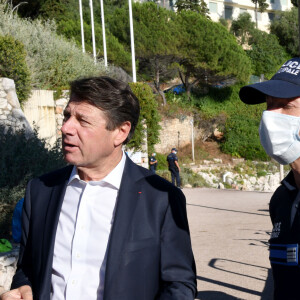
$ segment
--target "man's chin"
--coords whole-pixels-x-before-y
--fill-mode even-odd
[[[65,153],[64,156],[64,160],[69,164],[75,165],[76,166],[80,165],[80,161],[74,157],[74,156],[69,153]]]

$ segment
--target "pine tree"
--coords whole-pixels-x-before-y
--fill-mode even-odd
[[[178,0],[175,5],[175,8],[176,6],[178,12],[185,11],[192,11],[197,12],[203,15],[208,16],[209,10],[207,7],[207,5],[204,0]]]
[[[256,24],[256,28],[258,28],[257,19],[257,13],[258,11],[262,13],[263,12],[268,8],[269,4],[265,2],[267,1],[265,0],[251,0],[255,5],[255,14]]]
[[[291,0],[292,4],[297,7],[298,7],[298,4],[299,0]]]

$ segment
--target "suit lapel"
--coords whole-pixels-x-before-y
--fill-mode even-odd
[[[117,277],[120,261],[125,244],[128,238],[128,231],[130,227],[130,220],[131,220],[135,210],[137,201],[139,197],[140,185],[137,181],[144,176],[143,175],[135,164],[127,157],[120,188],[118,196],[114,220],[110,236],[110,238],[107,250],[107,258],[105,278],[104,299],[110,299],[109,294],[111,290],[111,284],[113,284]]]
[[[53,258],[54,246],[55,239],[58,221],[68,181],[72,168],[70,167],[66,170],[66,175],[52,188],[48,206],[44,229],[43,250],[43,258],[42,260],[45,264],[43,269],[45,273],[43,277],[42,290],[45,294],[45,298],[48,295],[51,287],[51,274]]]

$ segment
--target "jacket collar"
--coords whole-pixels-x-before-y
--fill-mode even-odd
[[[296,185],[293,173],[291,170],[286,177],[281,181],[282,185],[283,185],[290,191],[294,191],[299,189],[296,186]]]
[[[120,188],[117,200],[115,216],[107,249],[107,257],[104,292],[104,299],[107,299],[111,289],[110,285],[112,284],[114,279],[118,278],[118,268],[124,247],[124,245],[128,239],[128,233],[130,229],[130,220],[131,220],[136,208],[138,199],[141,197],[141,183],[140,179],[144,178],[145,176],[143,169],[134,164],[131,159],[127,157]]]

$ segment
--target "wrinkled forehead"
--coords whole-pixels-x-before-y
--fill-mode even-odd
[[[70,100],[65,109],[65,113],[68,113],[74,115],[83,115],[87,116],[98,115],[104,115],[101,109],[85,101],[74,101]]]

